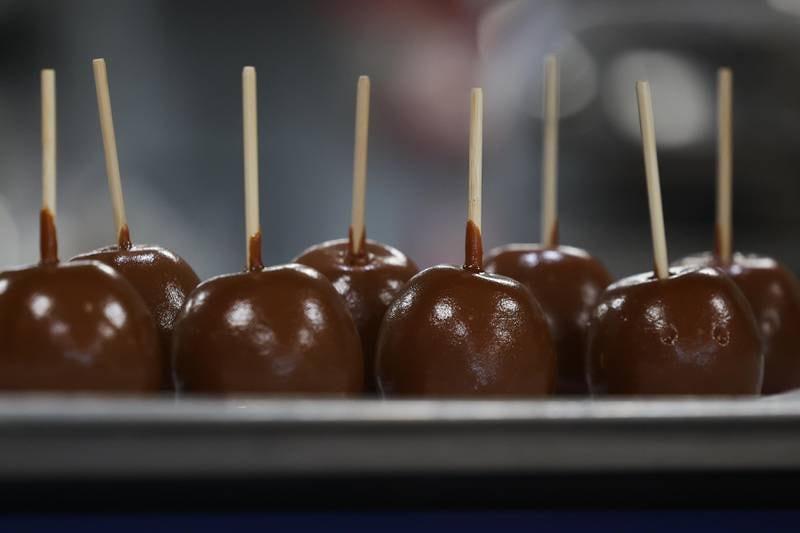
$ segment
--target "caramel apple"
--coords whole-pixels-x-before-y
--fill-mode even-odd
[[[368,77],[362,75],[358,80],[354,161],[352,222],[349,231],[349,238],[329,241],[310,247],[294,260],[298,263],[308,265],[327,277],[342,297],[358,328],[365,364],[365,388],[369,391],[375,391],[374,356],[379,327],[388,306],[405,284],[418,270],[417,266],[396,248],[365,238],[364,210],[365,204],[367,149],[370,81]]]
[[[264,268],[261,259],[261,236],[258,219],[258,178],[255,69],[246,66],[243,72],[246,222],[248,241],[247,271],[241,273],[219,276],[200,284],[190,295],[176,322],[173,347],[173,357],[177,388],[192,393],[228,394],[299,394],[354,395],[362,391],[364,380],[364,364],[357,330],[344,302],[328,280],[314,269],[296,264]]]
[[[117,229],[117,245],[103,248],[76,256],[72,260],[95,260],[108,265],[130,282],[143,299],[154,319],[158,331],[161,349],[166,363],[170,349],[174,322],[188,295],[199,284],[199,279],[188,263],[171,251],[157,246],[132,244],[126,218],[114,129],[106,67],[104,59],[95,59],[93,63],[98,101],[98,105],[104,144],[107,174]],[[171,376],[170,366],[164,365],[164,386],[170,385]]]
[[[55,73],[46,69],[42,72],[43,136],[43,204],[40,223],[40,263],[30,267],[0,273],[0,375],[0,391],[91,392],[117,392],[138,393],[158,390],[163,363],[152,319],[143,301],[130,284],[108,267],[94,261],[78,261],[62,265],[58,260],[55,218],[56,189],[55,176]]]
[[[358,329],[365,366],[365,390],[375,391],[374,357],[379,328],[389,305],[411,277],[418,271],[417,267],[400,251],[390,246],[368,240],[362,246],[358,256],[353,255],[350,240],[341,239],[322,243],[305,251],[295,261],[313,268],[323,274],[330,282],[343,299]]]
[[[251,260],[252,271],[215,277],[199,285],[190,297],[176,325],[174,353],[176,374],[183,391],[203,393],[288,393],[353,395],[359,393],[363,386],[363,363],[357,330],[340,298],[327,279],[311,268],[295,264],[264,268]]]
[[[153,317],[158,331],[160,347],[167,360],[170,351],[174,322],[190,292],[198,285],[199,279],[190,266],[179,256],[161,247],[148,245],[132,245],[129,240],[118,245],[103,248],[76,256],[69,261],[95,260],[107,265],[125,278],[137,291],[144,301]],[[168,364],[165,368],[165,385],[170,383]]]
[[[494,249],[490,252],[485,265],[486,271],[510,277],[521,283],[530,290],[541,306],[547,318],[555,348],[558,362],[556,389],[557,394],[574,395],[587,393],[585,357],[587,344],[586,339],[590,314],[612,278],[602,264],[582,249],[566,246],[551,247],[533,244],[513,244]]]
[[[470,137],[470,202],[466,234],[464,266],[441,265],[424,270],[412,278],[389,307],[381,326],[377,348],[376,369],[379,391],[387,396],[542,396],[550,393],[554,385],[556,360],[545,316],[530,292],[513,279],[483,272],[480,221],[481,142],[482,92],[473,88]]]
[[[729,262],[723,262],[717,254],[706,253],[688,257],[681,260],[679,265],[712,266],[721,269],[739,288],[747,300],[754,314],[762,342],[765,360],[764,379],[762,393],[769,394],[783,392],[800,387],[800,356],[797,352],[800,347],[800,289],[796,278],[790,271],[773,259],[762,256],[734,253]]]
[[[756,395],[760,391],[763,367],[762,349],[752,313],[744,297],[731,280],[716,268],[677,267],[670,270],[668,277],[661,279],[650,272],[629,277],[611,285],[604,293],[593,314],[589,339],[590,353],[588,372],[592,394],[637,395],[737,395]]]
[[[699,254],[677,261],[680,265],[714,266],[723,270],[741,290],[752,308],[764,346],[765,365],[763,394],[772,394],[800,388],[800,290],[797,279],[788,269],[772,258],[750,254],[733,253],[732,223],[732,72],[724,67],[718,74],[718,143],[716,240],[715,251]]]
[[[568,246],[559,246],[557,210],[558,70],[556,58],[550,55],[546,60],[545,77],[545,109],[542,176],[542,244],[512,244],[493,249],[485,260],[485,271],[513,278],[528,288],[540,304],[547,318],[556,350],[558,364],[556,393],[568,395],[588,394],[585,362],[587,329],[590,313],[606,286],[612,281],[612,277],[601,263],[584,250]]]
[[[592,315],[588,341],[588,381],[592,394],[633,395],[757,395],[761,389],[764,361],[761,345],[752,311],[737,286],[718,269],[687,267],[669,270],[661,200],[649,84],[638,81],[637,86],[653,240],[655,271],[626,278],[608,287]]]

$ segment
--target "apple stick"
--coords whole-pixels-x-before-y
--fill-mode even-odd
[[[732,256],[732,156],[733,148],[732,143],[733,133],[732,116],[733,112],[732,105],[732,71],[728,68],[719,68],[718,73],[717,92],[718,136],[717,159],[717,194],[716,217],[716,252],[722,264],[730,264]]]
[[[43,69],[41,73],[41,97],[42,159],[42,187],[43,191],[42,208],[50,212],[54,218],[56,214],[56,112],[55,89],[55,71],[51,69]]]
[[[56,210],[56,110],[55,87],[55,71],[51,69],[43,69],[41,73],[41,97],[42,159],[42,188],[43,194],[40,221],[40,262],[45,263],[58,262],[55,222]]]
[[[481,230],[481,192],[482,170],[482,133],[483,111],[483,94],[481,88],[472,88],[471,96],[469,146],[468,211],[465,245],[465,262],[464,267],[473,271],[481,271],[483,266]]]
[[[645,168],[649,205],[652,240],[653,244],[655,273],[659,279],[666,279],[669,275],[667,249],[661,197],[659,172],[658,168],[652,104],[650,87],[648,81],[638,81],[636,85]]]
[[[256,270],[263,267],[261,256],[261,235],[259,219],[258,137],[257,114],[257,88],[255,67],[245,66],[242,73],[243,103],[244,172],[247,265],[249,270]]]
[[[559,81],[558,76],[558,64],[555,56],[548,55],[545,62],[544,109],[543,154],[542,163],[542,204],[541,241],[545,247],[552,248],[558,245],[557,194],[558,146]]]
[[[364,215],[365,209],[366,176],[367,166],[368,138],[370,83],[369,77],[361,75],[358,79],[355,126],[354,160],[353,179],[352,208],[350,251],[353,256],[357,256],[364,252],[361,248],[364,243],[365,233]]]
[[[471,95],[470,130],[469,139],[469,181],[468,204],[468,218],[476,227],[480,233],[481,227],[481,198],[482,176],[482,154],[483,132],[483,93],[481,88],[472,88]]]
[[[120,246],[130,246],[130,240],[127,223],[122,189],[117,147],[116,143],[106,65],[104,58],[93,59],[93,67],[104,150],[106,165],[106,170],[114,214],[117,236]]]

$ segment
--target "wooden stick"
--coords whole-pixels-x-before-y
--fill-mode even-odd
[[[256,72],[254,67],[245,66],[242,73],[243,103],[244,170],[245,207],[247,263],[250,270],[260,267],[260,250],[254,250],[250,242],[254,239],[260,240],[259,206],[258,147],[257,110],[257,93]]]
[[[41,98],[42,156],[42,207],[40,211],[40,264],[54,264],[58,262],[57,238],[55,222],[56,206],[56,110],[55,87],[55,72],[51,69],[41,70]]]
[[[718,136],[717,159],[717,194],[716,217],[716,252],[722,264],[730,264],[732,257],[732,197],[733,133],[732,116],[733,112],[732,99],[732,71],[728,68],[719,68],[718,73],[717,92]]]
[[[649,205],[652,238],[653,244],[655,273],[659,279],[666,279],[669,275],[667,249],[661,197],[659,172],[658,168],[652,104],[650,87],[648,81],[638,81],[636,85],[645,167]]]
[[[106,64],[104,58],[93,59],[93,67],[105,157],[107,177],[110,191],[116,226],[117,238],[127,233],[127,226],[118,157],[113,120]]]
[[[42,209],[47,210],[54,218],[56,214],[56,110],[55,87],[55,71],[51,69],[43,69],[41,73],[41,100],[42,158],[42,189],[43,193],[42,204]]]
[[[468,204],[468,218],[480,232],[481,228],[481,198],[482,176],[483,112],[483,93],[481,88],[473,88],[471,92],[470,130],[469,137],[469,181]]]
[[[558,246],[557,204],[558,133],[559,81],[557,58],[552,55],[548,55],[545,62],[544,109],[543,154],[542,163],[542,204],[541,241],[545,247],[550,248]]]
[[[481,229],[481,192],[482,170],[482,149],[483,95],[481,88],[473,88],[471,94],[469,146],[468,219],[466,224],[465,245],[465,257],[464,268],[474,272],[481,272],[483,268],[483,259]]]
[[[350,242],[351,248],[351,253],[356,256],[362,253],[362,246],[364,242],[365,226],[364,221],[367,161],[370,88],[370,79],[366,76],[360,76],[357,85],[357,95],[355,125],[354,161],[353,178],[351,236]]]

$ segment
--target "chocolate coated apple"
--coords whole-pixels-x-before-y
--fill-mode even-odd
[[[174,365],[179,389],[199,393],[232,394],[236,393],[353,395],[363,391],[363,361],[357,330],[341,298],[327,279],[318,272],[306,266],[291,264],[217,277],[200,284],[190,296],[176,323],[173,348]]]
[[[486,273],[482,269],[480,231],[469,221],[467,232],[465,266],[437,266],[424,270],[412,278],[389,307],[380,330],[376,366],[379,390],[385,395],[424,396],[537,396],[549,394],[554,386],[556,360],[545,316],[530,292],[519,283],[507,277]]]
[[[0,390],[19,391],[146,392],[158,390],[163,366],[162,356],[152,318],[141,298],[130,284],[110,268],[96,261],[78,261],[62,264],[57,260],[55,228],[51,214],[42,211],[42,261],[37,266],[0,273],[0,369]]]
[[[705,253],[683,259],[680,264],[697,265],[712,265],[722,269],[735,282],[749,302],[755,316],[764,345],[765,367],[763,394],[772,394],[800,388],[800,291],[797,280],[791,272],[778,262],[768,257],[735,253],[730,264],[723,265],[715,254]]]
[[[76,256],[73,260],[95,260],[108,265],[129,281],[139,293],[152,314],[158,330],[161,348],[167,359],[170,351],[172,333],[175,320],[189,294],[199,284],[199,279],[187,262],[169,250],[156,246],[132,244],[128,234],[124,231],[119,244]],[[168,379],[170,371],[164,373]]]
[[[527,287],[541,306],[547,318],[556,351],[558,366],[556,385],[556,392],[560,394],[585,394],[589,391],[586,379],[586,339],[590,314],[604,290],[612,282],[612,277],[601,263],[583,250],[567,246],[546,247],[538,244],[512,244],[492,250],[485,263],[485,271],[510,277]]]
[[[321,243],[306,250],[294,261],[314,268],[327,277],[344,300],[348,309],[358,328],[365,364],[365,388],[369,391],[375,391],[374,359],[379,327],[388,306],[405,284],[418,270],[417,266],[398,250],[390,246],[369,240],[360,247],[362,253],[354,256],[348,238]]]
[[[743,294],[729,278],[716,268],[679,267],[671,269],[669,278],[657,279],[652,272],[626,278],[613,284],[605,291],[593,313],[589,333],[588,380],[592,394],[632,395],[757,395],[761,390],[764,362],[761,343],[753,314]]]

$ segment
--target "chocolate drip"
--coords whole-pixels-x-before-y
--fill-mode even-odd
[[[253,272],[262,270],[264,267],[262,259],[262,239],[261,232],[259,231],[249,237],[249,262],[247,270]]]
[[[366,230],[362,231],[362,233],[359,244],[359,252],[355,253],[353,229],[350,225],[348,234],[347,260],[350,264],[357,265],[365,265],[368,261],[368,254],[366,248]]]
[[[477,226],[472,220],[468,220],[466,227],[465,250],[465,261],[464,268],[472,271],[479,272],[483,270],[483,256],[481,232]]]
[[[40,260],[42,264],[58,263],[57,244],[57,236],[54,217],[51,211],[47,208],[43,208],[40,213]]]
[[[129,228],[126,223],[119,229],[118,241],[118,245],[120,249],[125,250],[131,250],[132,245]]]

